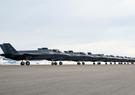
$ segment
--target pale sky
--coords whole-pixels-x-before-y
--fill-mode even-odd
[[[0,43],[8,42],[13,44],[13,46],[20,50],[27,49],[35,49],[41,47],[58,48],[64,50],[72,49],[76,51],[82,51],[86,52],[89,51],[93,53],[100,53],[118,55],[124,55],[131,56],[135,57],[135,0],[0,0]]]

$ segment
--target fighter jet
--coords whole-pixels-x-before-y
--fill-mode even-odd
[[[61,61],[68,59],[68,55],[63,53],[60,51],[56,49],[40,48],[37,50],[32,50],[22,51],[18,51],[9,43],[5,43],[0,45],[4,53],[5,54],[1,54],[1,56],[3,56],[7,58],[19,61],[21,60],[20,66],[21,65],[26,65],[24,64],[29,65],[30,65],[30,60],[45,60],[52,61],[52,65],[57,65],[56,61],[60,61],[59,64],[62,65],[63,63]]]
[[[93,62],[94,65],[97,61],[99,65],[100,63],[101,62],[110,62],[111,65],[111,62],[116,62],[114,63],[118,62],[122,63],[123,62],[130,62],[134,63],[135,62],[135,58],[128,57],[116,56],[111,55],[97,54],[93,54],[89,52],[88,53],[80,52],[73,52],[72,50],[61,52],[60,50],[56,49],[40,48],[39,48],[36,50],[19,51],[18,51],[9,43],[4,43],[0,45],[0,46],[3,51],[5,53],[0,55],[3,56],[6,58],[12,59],[14,60],[21,61],[20,65],[28,65],[28,66],[30,65],[30,61],[33,60],[47,60],[52,62],[51,64],[53,65],[57,65],[57,61],[59,61],[59,65],[61,65],[64,63],[61,61],[76,61],[77,63],[77,65],[85,65],[86,60],[87,61],[89,61]]]

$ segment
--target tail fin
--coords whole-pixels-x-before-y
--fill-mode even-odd
[[[9,43],[4,43],[0,45],[5,55],[6,54],[14,54],[18,53],[14,47],[13,49],[13,46]]]

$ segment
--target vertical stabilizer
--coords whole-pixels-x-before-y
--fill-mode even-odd
[[[14,54],[18,53],[14,47],[9,43],[5,43],[0,45],[5,55],[6,54]]]

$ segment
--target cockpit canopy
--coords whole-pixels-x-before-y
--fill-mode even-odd
[[[62,53],[60,50],[56,49],[50,49],[49,51],[57,53]]]
[[[75,54],[86,55],[84,52],[75,52]]]
[[[38,48],[39,51],[45,50],[46,51],[49,49],[45,47],[41,48]]]
[[[71,53],[69,54],[73,53],[71,54],[75,53],[71,50],[67,51],[64,51],[64,53]]]
[[[104,56],[104,54],[91,54],[94,56]]]
[[[64,53],[71,54],[83,55],[87,55],[83,52],[75,52],[71,50],[67,51],[64,51]]]
[[[90,52],[86,53],[89,55],[92,55],[92,53]]]

